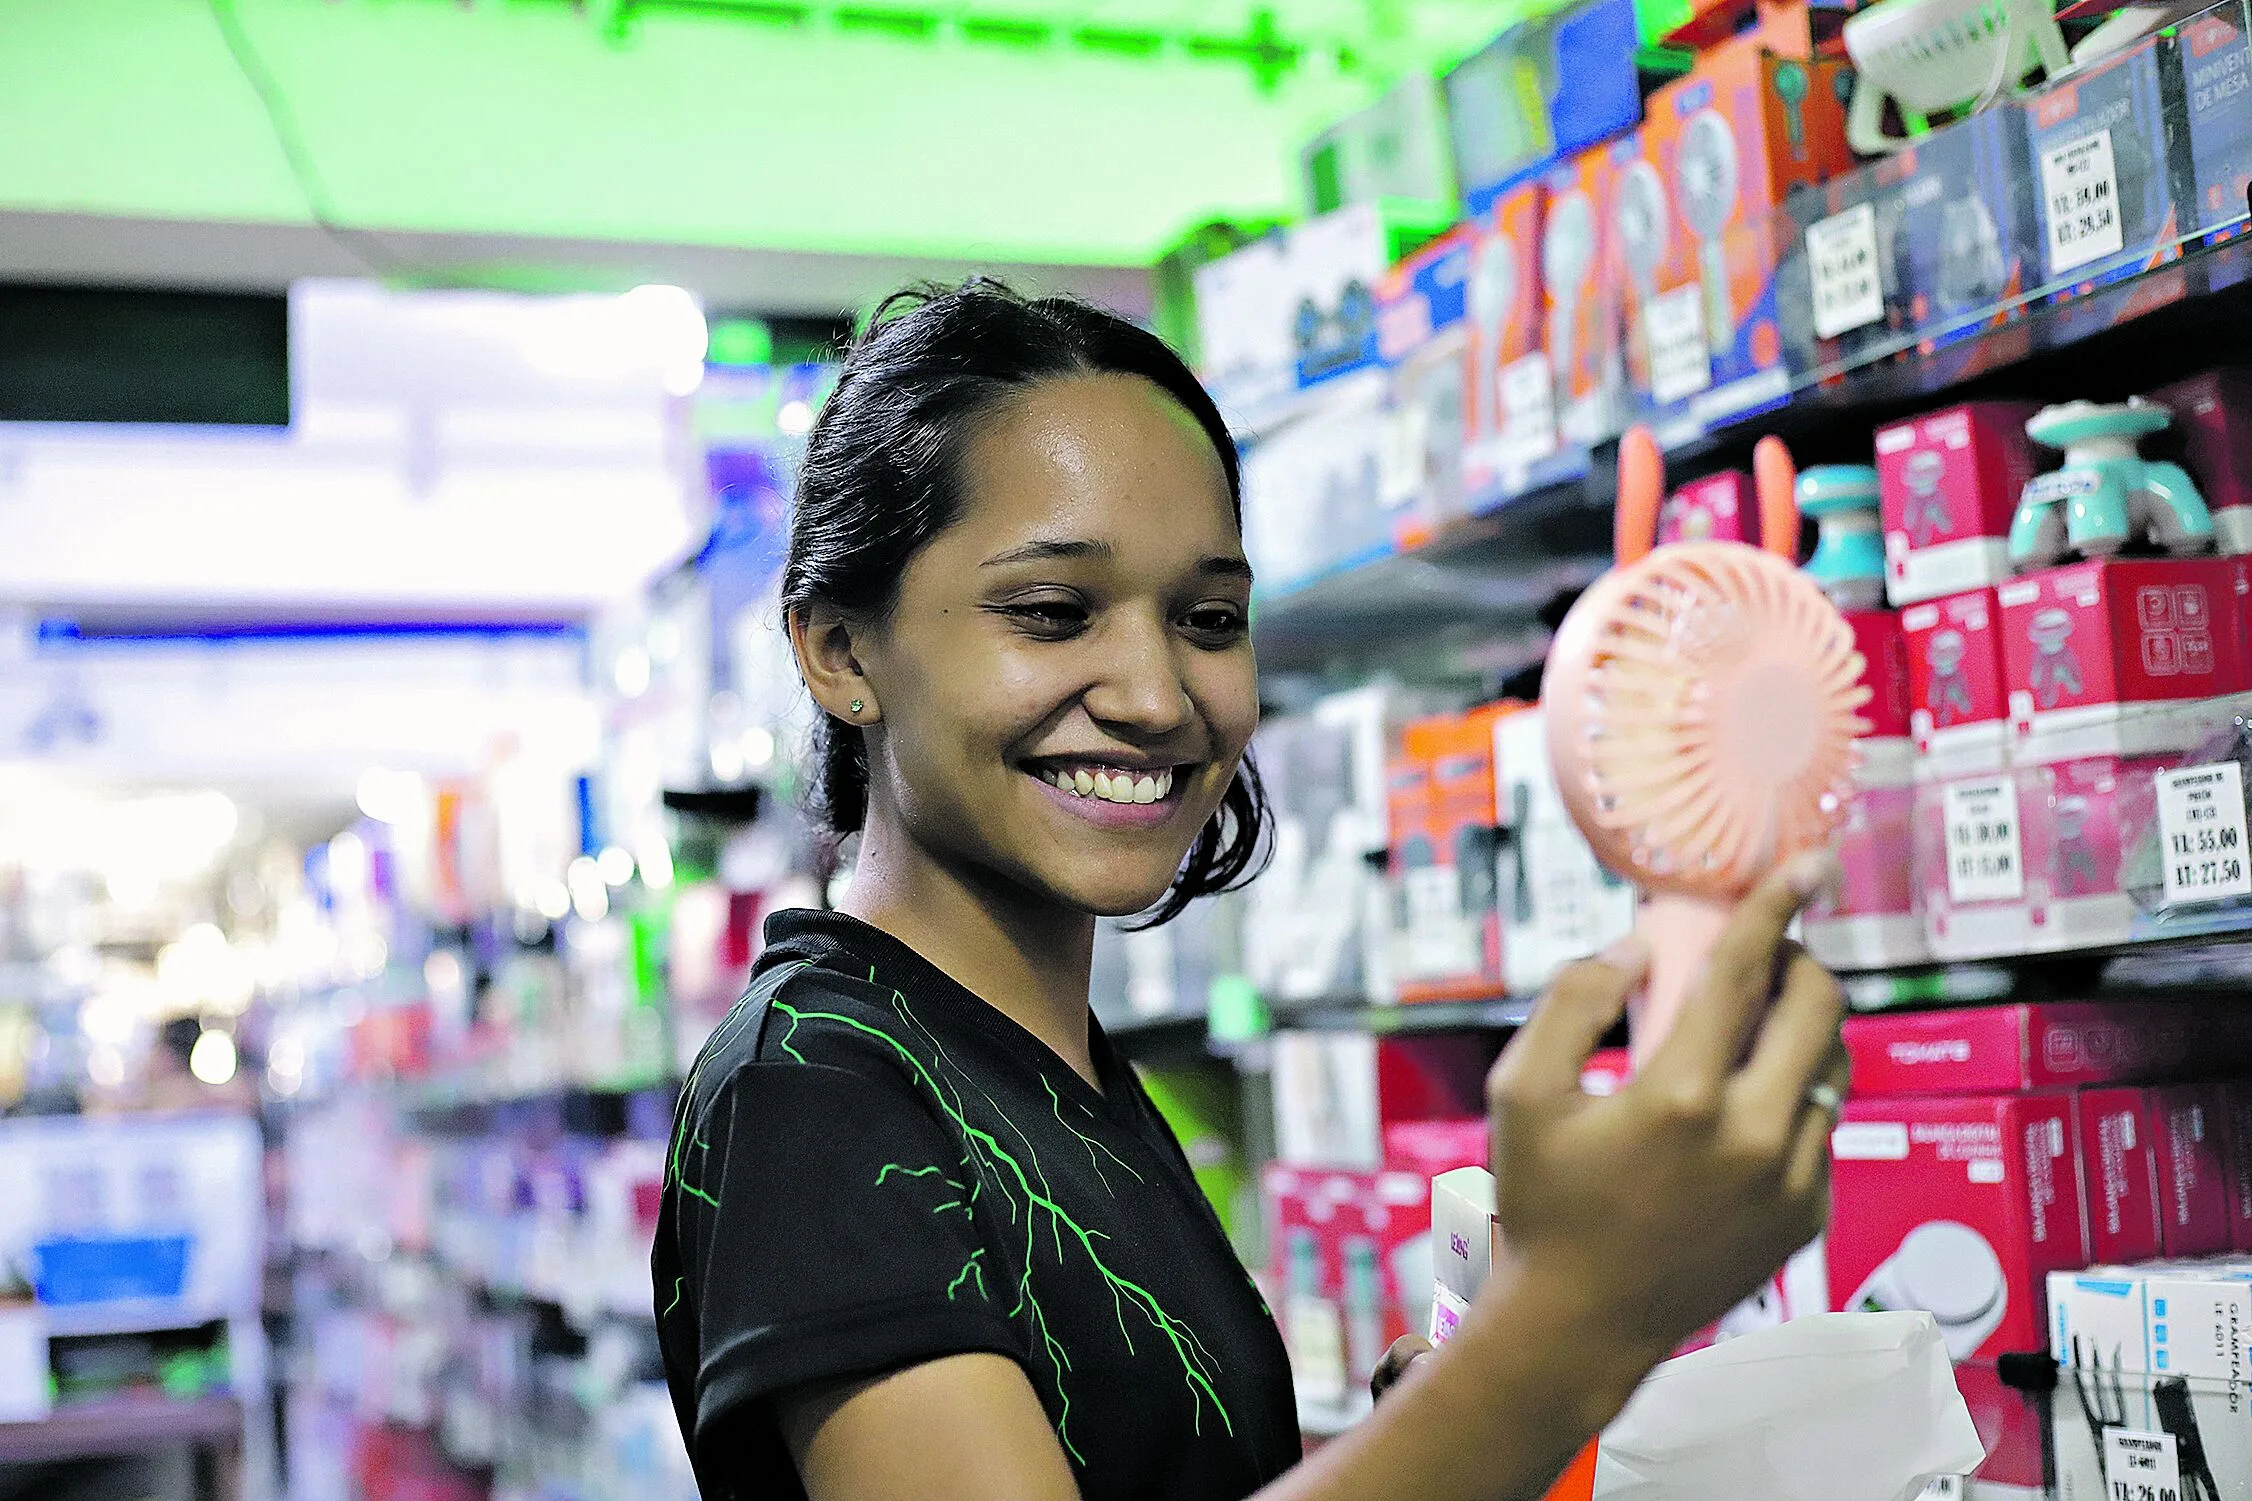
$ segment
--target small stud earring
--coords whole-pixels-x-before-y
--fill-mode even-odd
[[[863,712],[864,706],[864,700],[856,698],[850,702],[849,708],[851,713],[856,716]]]

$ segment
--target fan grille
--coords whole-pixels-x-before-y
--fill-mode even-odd
[[[1870,696],[1850,629],[1811,580],[1779,559],[1740,544],[1680,544],[1658,550],[1615,577],[1615,587],[1586,601],[1601,611],[1586,642],[1594,654],[1577,706],[1557,706],[1576,718],[1588,808],[1601,856],[1646,882],[1722,892],[1741,890],[1787,855],[1825,842],[1851,793],[1852,742],[1868,728],[1856,711]]]

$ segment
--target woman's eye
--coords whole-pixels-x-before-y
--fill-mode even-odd
[[[1225,639],[1232,639],[1243,634],[1248,626],[1244,612],[1232,606],[1205,606],[1190,612],[1186,619],[1188,629],[1201,636]]]
[[[1087,613],[1083,606],[1069,600],[1033,600],[1012,603],[1004,607],[1004,613],[1016,624],[1037,634],[1048,635],[1067,634],[1085,625]]]

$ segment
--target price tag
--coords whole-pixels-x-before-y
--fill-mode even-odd
[[[2180,1470],[2174,1435],[2108,1427],[2104,1433],[2103,1458],[2107,1501],[2181,1501]]]
[[[1697,283],[1653,297],[1644,310],[1645,332],[1649,347],[1652,395],[1660,405],[1670,404],[1710,388],[1712,383],[1711,362],[1704,321],[1703,290]]]
[[[2160,772],[2155,778],[2160,827],[2164,845],[2163,894],[2166,905],[2191,904],[2252,895],[2252,868],[2247,865],[2247,822],[2241,771],[2236,761],[2227,761]]]
[[[2121,251],[2124,243],[2111,131],[2107,128],[2060,144],[2042,153],[2041,184],[2047,211],[2049,269],[2054,276]]]
[[[1558,446],[1552,365],[1546,353],[1536,351],[1503,367],[1499,375],[1499,420],[1500,446],[1507,463],[1530,463],[1554,454]]]
[[[1816,337],[1827,339],[1882,320],[1884,311],[1874,208],[1869,204],[1861,204],[1809,226],[1805,237],[1812,280]]]
[[[1957,905],[2022,899],[2025,891],[2015,784],[2009,777],[1950,784],[1944,790],[1945,838],[1949,898]]]

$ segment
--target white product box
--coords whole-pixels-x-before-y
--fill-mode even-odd
[[[1549,762],[1544,713],[1537,710],[1500,717],[1495,726],[1497,825],[1505,834],[1499,867],[1504,982],[1512,994],[1531,995],[1541,991],[1561,966],[1601,950],[1633,930],[1637,901],[1634,888],[1599,865],[1559,796]]]
[[[1445,1343],[1492,1271],[1495,1196],[1493,1176],[1485,1169],[1473,1166],[1451,1170],[1432,1179],[1432,1240],[1434,1267],[1434,1298],[1429,1336],[1434,1343]]]
[[[2165,1262],[2054,1273],[2048,1279],[2051,1354],[2063,1365],[2140,1375],[2171,1376],[2239,1383],[2252,1379],[2252,1358],[2246,1351],[2252,1339],[2252,1262],[2220,1260],[2203,1262]]]

